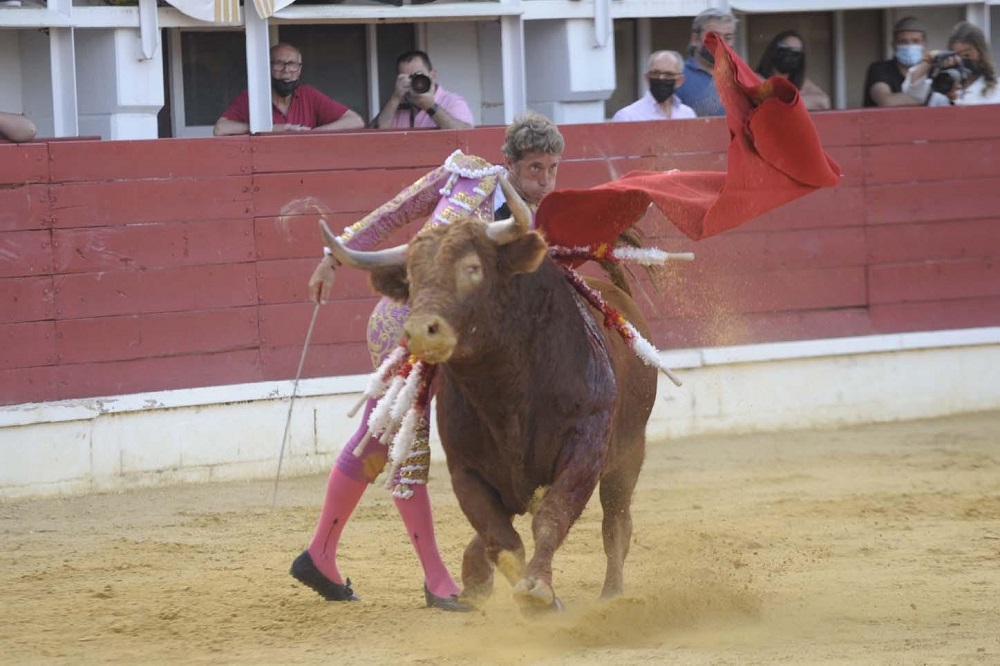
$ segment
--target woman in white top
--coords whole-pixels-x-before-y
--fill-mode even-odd
[[[973,24],[963,21],[954,27],[948,41],[948,48],[956,54],[941,60],[939,69],[941,77],[947,77],[946,70],[961,73],[960,66],[967,71],[964,79],[956,82],[947,94],[932,90],[932,79],[927,76],[932,73],[932,65],[940,52],[932,51],[926,54],[923,61],[910,68],[901,90],[929,106],[993,104],[1000,103],[1000,87],[997,80],[997,68],[983,32]]]

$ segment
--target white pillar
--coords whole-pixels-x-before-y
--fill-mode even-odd
[[[990,41],[991,30],[990,19],[990,7],[988,3],[979,2],[981,3],[968,3],[966,6],[966,20],[974,24],[984,32],[988,42]]]
[[[834,11],[833,16],[833,32],[832,36],[833,48],[834,91],[833,103],[834,109],[847,109],[847,62],[846,37],[844,25],[844,11]]]
[[[369,117],[364,119],[366,123],[377,116],[381,109],[381,104],[378,74],[378,49],[377,28],[376,24],[371,23],[366,25],[366,48],[368,75],[367,95],[368,99]]]
[[[75,41],[73,28],[49,28],[52,89],[53,133],[55,137],[78,136],[77,99],[77,86],[75,66]],[[50,0],[48,8],[67,16],[72,16],[72,0]]]
[[[270,132],[273,127],[272,113],[271,86],[268,21],[259,17],[254,7],[250,6],[244,8],[249,103],[250,115],[250,133]]]
[[[652,46],[652,30],[651,19],[647,17],[637,19],[636,30],[636,51],[633,55],[636,62],[636,68],[635,89],[640,95],[644,94],[647,86],[645,78],[646,66],[646,62],[653,51]],[[683,58],[684,50],[679,48]]]
[[[509,16],[502,16],[500,20],[501,32],[501,46],[502,80],[504,112],[504,123],[508,124],[527,107],[524,24],[520,15]]]

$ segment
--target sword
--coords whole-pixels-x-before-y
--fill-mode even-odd
[[[287,441],[294,402],[297,395],[297,390],[301,374],[314,327],[320,308],[321,303],[317,302],[309,325],[295,377],[289,402],[285,426],[280,449],[277,469],[274,484],[271,508],[275,508],[277,496],[278,486],[284,453]]]

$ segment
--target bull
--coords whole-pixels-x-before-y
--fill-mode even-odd
[[[616,597],[623,593],[623,568],[633,532],[630,505],[645,453],[645,428],[655,399],[657,370],[641,362],[618,333],[603,326],[604,315],[587,304],[575,291],[560,267],[549,256],[541,234],[530,230],[532,213],[504,179],[500,183],[512,208],[512,218],[490,224],[468,220],[424,229],[405,246],[373,252],[350,251],[322,224],[326,243],[340,262],[370,271],[375,290],[411,305],[404,335],[409,349],[419,359],[438,366],[436,389],[438,426],[455,495],[476,534],[464,551],[462,570],[463,596],[475,604],[490,596],[497,567],[513,587],[515,598],[526,611],[563,607],[553,586],[552,558],[598,486],[603,515],[602,532],[607,564],[601,597]],[[587,281],[648,339],[647,323],[629,295],[606,280]],[[527,562],[523,540],[513,526],[513,517],[531,511],[534,553]]]

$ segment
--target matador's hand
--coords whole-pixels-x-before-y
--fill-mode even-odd
[[[308,285],[309,299],[313,302],[319,304],[325,304],[329,298],[335,278],[335,272],[336,260],[331,256],[325,256],[316,267],[309,281]]]

